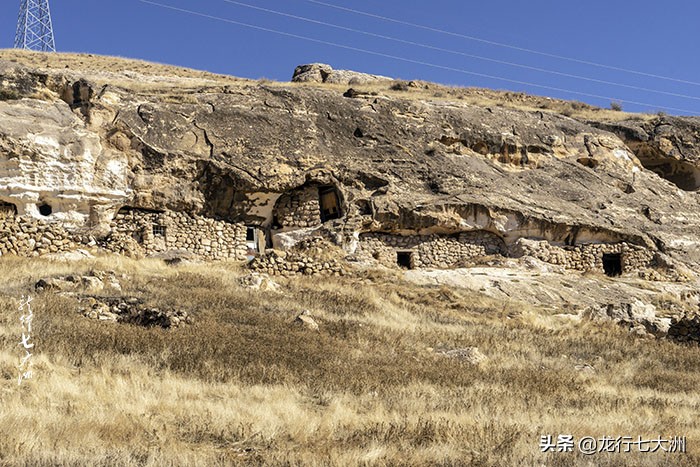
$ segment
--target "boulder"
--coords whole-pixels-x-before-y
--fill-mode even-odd
[[[294,323],[296,325],[302,326],[308,330],[317,331],[319,330],[319,326],[315,320],[311,316],[309,310],[304,310],[295,318]]]

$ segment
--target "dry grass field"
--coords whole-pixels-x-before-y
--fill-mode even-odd
[[[560,324],[542,311],[516,303],[498,302],[460,290],[410,285],[392,272],[367,272],[345,277],[280,279],[281,291],[256,291],[240,287],[236,278],[247,273],[235,264],[166,266],[155,260],[136,261],[112,256],[65,264],[41,259],[0,258],[0,466],[70,466],[363,465],[396,466],[521,465],[700,466],[700,393],[700,348],[634,337],[612,325]],[[77,312],[76,298],[32,290],[39,277],[91,270],[114,271],[121,280],[124,295],[142,297],[150,304],[185,309],[195,317],[194,324],[168,330],[90,320]],[[577,452],[541,454],[538,440],[543,435],[687,437],[687,453],[625,453],[585,456]],[[34,377],[17,385],[21,331],[18,304],[22,294],[34,296]],[[476,346],[489,358],[478,365],[445,356],[438,351]],[[317,332],[293,324],[294,317],[306,308],[321,326]]]

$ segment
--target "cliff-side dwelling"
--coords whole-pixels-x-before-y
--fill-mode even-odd
[[[0,253],[34,256],[92,247],[135,256],[160,256],[179,251],[207,260],[249,261],[271,273],[341,273],[351,263],[400,269],[450,269],[527,256],[569,271],[594,271],[611,277],[700,264],[698,200],[700,125],[693,119],[661,117],[596,122],[523,108],[475,105],[467,99],[431,99],[411,91],[344,92],[332,87],[278,83],[230,82],[214,85],[218,79],[154,81],[145,88],[129,71],[112,76],[68,69],[42,69],[16,62],[7,62],[0,74],[14,99],[0,101]]]

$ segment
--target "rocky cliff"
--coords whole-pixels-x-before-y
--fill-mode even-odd
[[[59,223],[70,229],[106,237],[120,208],[186,212],[200,217],[252,225],[271,235],[267,243],[281,245],[299,231],[322,230],[352,254],[362,233],[449,236],[480,230],[500,237],[507,249],[525,237],[561,246],[627,243],[695,268],[700,263],[700,119],[604,112],[562,113],[497,96],[479,103],[477,91],[436,90],[435,86],[374,79],[351,86],[327,83],[280,83],[250,81],[140,62],[81,55],[47,55],[4,50],[0,54],[0,201],[15,206],[18,215]],[[334,190],[339,214],[315,223],[280,225],[283,208],[298,206],[293,195],[306,187]]]

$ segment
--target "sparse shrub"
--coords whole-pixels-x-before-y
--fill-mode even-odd
[[[409,90],[409,86],[407,82],[399,80],[395,80],[392,84],[391,83],[390,90],[397,91],[407,91]]]
[[[623,109],[621,102],[617,101],[611,101],[610,105],[610,109],[614,111],[622,111]]]
[[[13,89],[0,89],[0,101],[15,100],[17,100],[21,98],[21,97],[20,93]]]

